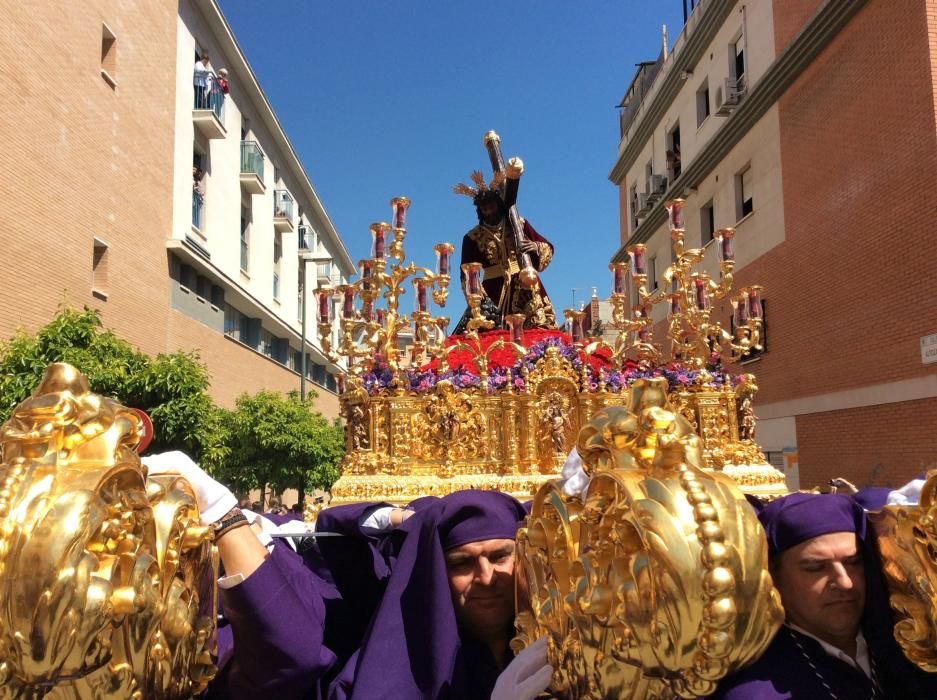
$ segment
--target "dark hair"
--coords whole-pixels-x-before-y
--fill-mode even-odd
[[[481,204],[492,202],[497,203],[499,214],[503,217],[505,210],[504,202],[498,190],[484,189],[477,193],[473,199],[479,223],[483,221],[483,217],[481,213]]]

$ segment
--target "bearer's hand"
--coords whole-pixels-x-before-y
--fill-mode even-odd
[[[524,240],[521,244],[521,251],[524,253],[535,254],[539,252],[539,247],[537,243],[533,241],[528,240]]]
[[[542,637],[519,653],[504,670],[499,676],[491,696],[491,700],[531,700],[547,689],[551,681],[553,670],[546,658],[547,648],[547,637]]]
[[[237,505],[237,500],[227,488],[213,479],[185,454],[179,451],[143,456],[140,461],[147,466],[149,475],[170,474],[178,474],[187,480],[195,493],[202,524],[207,525],[214,523]]]

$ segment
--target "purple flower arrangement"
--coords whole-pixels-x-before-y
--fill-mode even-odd
[[[533,370],[536,364],[546,353],[548,347],[557,347],[561,357],[569,361],[576,372],[581,374],[585,360],[581,350],[561,338],[551,337],[532,344],[526,354],[515,362],[512,367],[496,366],[489,370],[486,388],[487,393],[496,393],[507,389],[509,368],[514,391],[523,392],[526,388],[525,375]],[[637,379],[663,377],[667,379],[671,391],[692,387],[698,382],[701,371],[688,368],[678,363],[671,363],[666,365],[648,368],[630,367],[621,371],[607,368],[602,372],[606,391],[618,393],[625,389]],[[439,381],[448,380],[458,389],[465,389],[481,387],[481,379],[474,369],[465,365],[456,369],[449,369],[441,373],[433,369],[406,368],[400,381],[406,391],[419,394],[431,392]],[[385,363],[376,363],[369,372],[362,375],[364,387],[370,395],[379,395],[396,386],[394,374]],[[709,375],[709,382],[717,386],[735,386],[738,378],[722,370],[719,355],[714,353],[706,370]],[[586,373],[589,392],[599,391],[599,373],[591,369]]]

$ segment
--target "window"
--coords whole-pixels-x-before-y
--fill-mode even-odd
[[[669,133],[668,140],[667,160],[669,180],[672,182],[679,177],[682,171],[681,150],[681,140],[679,124]]]
[[[649,161],[645,167],[645,193],[650,194],[652,190],[651,185],[651,181],[653,173],[653,168],[652,161]]]
[[[658,286],[657,273],[657,256],[649,258],[647,272],[648,270],[648,286],[651,291],[657,290]]]
[[[265,329],[261,329],[260,334],[260,341],[258,349],[259,352],[269,357],[273,357],[274,345],[274,337],[272,333]]]
[[[735,177],[736,203],[736,219],[740,220],[753,212],[753,187],[751,169],[749,164],[739,173]]]
[[[250,227],[250,212],[246,209],[242,209],[240,229],[240,270],[246,273],[249,272],[249,249]]]
[[[117,67],[117,60],[116,37],[110,29],[106,25],[102,25],[101,62],[101,75],[104,79],[112,88],[116,87]]]
[[[698,90],[696,94],[697,114],[697,121],[698,127],[710,114],[710,99],[708,81],[707,79]]]
[[[706,245],[713,240],[714,229],[714,212],[712,199],[709,202],[701,207],[700,214],[701,240],[701,247]]]
[[[744,83],[745,73],[744,40],[741,34],[729,47],[730,77],[736,80],[740,86]]]
[[[245,330],[245,316],[238,310],[229,304],[225,304],[224,309],[224,334],[237,340],[241,340],[242,334]]]
[[[97,297],[106,300],[108,296],[108,245],[104,242],[97,238],[93,238],[93,245],[92,270],[92,294]]]
[[[203,276],[197,276],[196,285],[196,293],[198,297],[207,301],[211,299],[211,290],[212,286],[210,280]]]
[[[279,233],[275,233],[274,240],[273,267],[273,299],[278,300],[280,296],[280,277],[281,269],[282,247],[282,238]]]
[[[317,264],[317,276],[319,280],[331,281],[331,273],[332,269],[330,260],[325,262],[321,262]]]
[[[204,220],[205,178],[205,170],[204,157],[196,150],[193,154],[193,176],[192,199],[192,226],[199,231],[203,230]]]

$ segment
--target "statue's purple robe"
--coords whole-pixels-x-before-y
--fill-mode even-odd
[[[471,542],[514,537],[519,523],[526,515],[522,505],[507,495],[490,491],[461,491],[436,500],[421,499],[415,514],[396,530],[398,548],[386,590],[360,651],[346,666],[330,690],[330,700],[433,699],[451,699],[488,698],[506,658],[498,664],[486,646],[460,631],[451,599],[444,555],[446,550]]]

